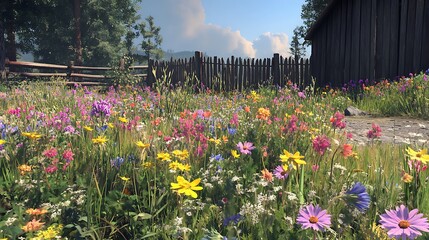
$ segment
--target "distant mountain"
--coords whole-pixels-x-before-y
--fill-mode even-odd
[[[176,59],[185,59],[190,58],[194,56],[195,56],[195,52],[189,51],[185,51],[175,52],[167,51],[169,52],[164,51],[164,55],[162,59],[160,60],[170,60],[171,58]],[[137,50],[132,53],[134,54],[143,56],[144,54],[144,52],[140,50]]]
[[[171,58],[176,59],[181,59],[190,58],[194,56],[195,56],[195,52],[189,51],[181,51],[179,52],[164,52],[164,55],[162,60],[170,60]]]

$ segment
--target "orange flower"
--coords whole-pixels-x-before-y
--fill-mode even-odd
[[[349,144],[344,144],[343,146],[342,155],[345,157],[349,157],[354,155],[353,149],[352,151],[353,146]]]
[[[270,115],[270,110],[267,108],[259,108],[257,113],[256,118],[259,119],[267,121],[269,119]]]
[[[413,180],[413,176],[412,176],[409,174],[405,172],[403,172],[402,177],[403,178],[401,178],[403,182],[407,183],[411,183]]]
[[[26,210],[26,213],[30,215],[34,215],[34,216],[46,214],[48,211],[46,209],[40,208],[32,209],[34,208],[30,208]]]
[[[205,111],[203,114],[204,118],[208,118],[213,114],[209,111]]]
[[[18,170],[19,170],[21,175],[25,175],[26,173],[31,172],[32,168],[30,165],[23,164],[23,165],[18,166]]]
[[[261,172],[262,174],[262,178],[267,181],[270,182],[274,181],[273,180],[273,173],[272,173],[268,170],[267,169],[263,169]]]
[[[24,226],[20,228],[25,232],[30,232],[37,231],[41,229],[45,223],[44,222],[40,222],[40,220],[33,219],[33,220],[29,222]]]
[[[245,112],[249,113],[250,111],[250,107],[249,106],[245,106],[244,108]]]

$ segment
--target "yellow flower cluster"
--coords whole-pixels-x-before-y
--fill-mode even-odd
[[[60,236],[63,228],[63,225],[59,224],[55,224],[45,229],[47,230],[40,231],[37,233],[36,238],[31,238],[34,239],[41,239],[46,240],[51,239],[55,239]]]
[[[98,136],[97,138],[93,138],[92,141],[94,144],[101,144],[99,145],[105,144],[108,140],[106,137],[102,136]]]
[[[189,153],[186,149],[184,150],[175,150],[172,152],[174,156],[179,158],[181,161],[182,159],[182,161],[187,159],[188,157],[189,159]]]
[[[173,170],[190,171],[191,167],[191,166],[187,164],[183,164],[176,161],[169,163],[169,167],[172,171]]]
[[[22,132],[22,134],[21,135],[26,137],[32,140],[36,140],[42,137],[42,135],[37,133],[38,132]]]

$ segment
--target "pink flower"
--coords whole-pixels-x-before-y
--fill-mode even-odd
[[[417,208],[410,211],[406,206],[402,205],[393,210],[388,210],[383,214],[380,215],[381,220],[380,221],[383,229],[387,230],[387,233],[390,238],[394,237],[397,239],[406,239],[407,237],[410,239],[414,239],[422,235],[422,232],[429,232],[429,226],[427,218],[424,218],[422,213],[419,213]]]
[[[57,156],[58,154],[57,149],[52,147],[53,148],[48,149],[43,152],[43,155],[48,158],[53,158]]]
[[[274,176],[278,179],[284,179],[288,177],[289,172],[285,169],[284,169],[282,165],[280,165],[276,167],[274,171]]]
[[[74,153],[69,149],[68,149],[64,151],[62,157],[67,161],[71,161],[75,158],[72,157],[74,157]]]
[[[382,131],[380,126],[374,123],[372,123],[372,129],[367,132],[367,136],[369,139],[373,139],[381,137],[381,133]]]
[[[334,115],[335,116],[331,117],[330,122],[332,123],[332,127],[335,129],[336,128],[340,129],[344,129],[346,127],[346,123],[342,121],[345,117],[344,115],[337,111]]]
[[[243,142],[245,143],[239,142],[236,146],[239,151],[243,154],[249,155],[250,153],[251,155],[251,149],[252,151],[255,147],[254,148],[253,143],[249,142]]]
[[[324,155],[325,152],[331,145],[329,138],[325,135],[320,135],[322,136],[317,136],[313,141],[313,148],[318,154],[323,155]]]
[[[231,120],[230,119],[230,124],[235,125],[237,128],[239,124],[238,114],[236,113],[234,113]]]
[[[307,98],[306,97],[305,93],[303,92],[298,92],[298,97],[302,98],[303,99]]]
[[[57,171],[58,169],[59,168],[55,165],[49,165],[49,166],[45,168],[45,172],[48,173],[53,173]]]
[[[327,213],[327,211],[326,210],[322,210],[318,205],[314,206],[311,204],[300,209],[298,217],[296,221],[297,223],[301,225],[303,229],[307,229],[310,228],[314,230],[315,231],[325,231],[325,228],[328,228],[331,224],[331,215]]]
[[[317,171],[319,170],[320,166],[316,164],[312,165],[312,171],[316,172]]]

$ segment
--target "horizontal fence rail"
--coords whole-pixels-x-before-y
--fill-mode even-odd
[[[298,59],[291,57],[287,58],[275,53],[272,58],[257,59],[253,58],[238,58],[233,56],[229,58],[209,57],[203,56],[202,52],[196,51],[194,56],[190,58],[165,61],[150,60],[148,65],[129,66],[128,70],[134,76],[142,79],[146,85],[152,85],[161,78],[164,73],[170,74],[169,75],[172,86],[179,86],[185,84],[190,84],[201,89],[211,89],[217,91],[229,91],[249,89],[253,89],[263,86],[274,86],[283,87],[289,84],[294,84],[301,88],[311,84],[310,63],[308,59]],[[7,78],[18,76],[33,78],[61,77],[66,79],[69,85],[75,84],[90,85],[108,85],[112,83],[112,74],[109,74],[114,70],[125,70],[124,61],[121,60],[118,69],[107,67],[75,66],[72,61],[68,66],[64,65],[17,61],[11,61],[5,60]]]
[[[61,77],[67,79],[67,84],[70,85],[76,84],[87,85],[107,85],[111,84],[112,74],[108,74],[115,69],[108,67],[76,66],[71,61],[68,66],[64,65],[42,63],[21,61],[10,61],[6,59],[5,64],[7,69],[6,76],[8,79],[18,76],[33,78],[40,78]],[[133,66],[127,67],[131,71],[148,71],[149,67],[148,65],[143,65],[141,66]],[[133,76],[145,79],[147,78],[147,73],[131,73]],[[123,61],[120,61],[119,70],[124,70]]]
[[[155,71],[156,77],[151,74],[147,81],[151,83],[157,80],[155,78],[161,76],[166,69],[171,75],[171,84],[176,85],[184,84],[189,80],[189,76],[194,75],[201,85],[199,87],[212,89],[218,91],[226,91],[241,90],[245,89],[271,85],[283,87],[287,84],[295,84],[301,87],[307,86],[311,84],[310,63],[308,59],[296,59],[292,57],[285,58],[275,53],[272,58],[257,59],[243,58],[237,58],[233,56],[229,58],[208,57],[204,57],[202,53],[197,51],[194,56],[188,59],[181,59],[165,61],[157,61],[151,60],[149,64]]]

